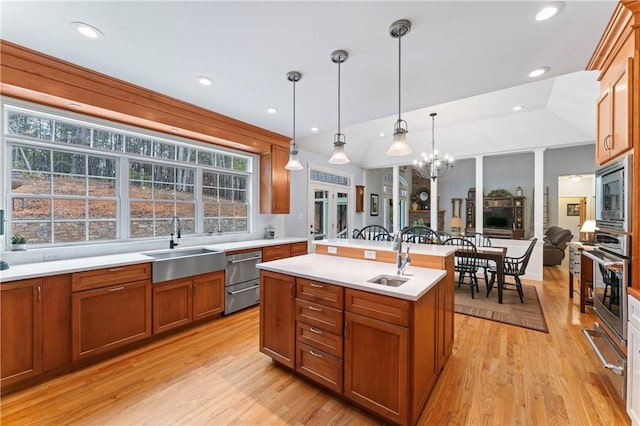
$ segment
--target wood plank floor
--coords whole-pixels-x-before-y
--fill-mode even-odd
[[[4,396],[1,402],[1,425],[85,424],[90,425],[157,425],[184,424],[244,425],[301,424],[319,425],[334,424],[382,424],[379,420],[278,367],[258,351],[259,311],[255,307],[166,338],[139,349],[25,390]],[[544,282],[536,285],[549,329],[548,334],[456,314],[454,350],[418,422],[425,425],[629,425],[630,421],[581,332],[581,328],[592,325],[593,315],[579,313],[578,298],[568,299],[568,269],[566,265],[546,268]]]

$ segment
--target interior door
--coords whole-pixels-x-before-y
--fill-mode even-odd
[[[309,223],[309,241],[333,238],[348,238],[349,226],[349,208],[351,193],[350,188],[337,188],[327,185],[312,183],[310,188],[309,213],[308,223]]]

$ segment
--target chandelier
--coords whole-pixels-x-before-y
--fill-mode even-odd
[[[422,153],[422,159],[413,161],[413,167],[417,174],[424,178],[430,178],[435,181],[437,178],[446,176],[452,172],[454,165],[454,158],[446,154],[443,158],[439,157],[438,151],[435,148],[435,138],[434,134],[435,122],[435,117],[438,113],[431,113],[430,115],[432,119],[432,141],[431,143],[432,153],[429,155]]]

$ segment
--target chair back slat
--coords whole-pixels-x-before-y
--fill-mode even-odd
[[[385,241],[392,241],[392,235],[383,226],[377,225],[368,225],[359,230],[358,235],[353,237],[356,239],[372,240]]]
[[[476,246],[477,247],[491,247],[491,239],[482,233],[476,233],[470,233],[465,236],[466,239],[468,239],[473,242]]]
[[[440,240],[437,232],[428,227],[420,226],[412,226],[404,228],[401,232],[401,238],[403,242],[407,242],[425,244],[439,244]]]

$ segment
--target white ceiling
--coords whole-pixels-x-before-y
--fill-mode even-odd
[[[402,39],[402,117],[409,125],[408,139],[415,151],[429,151],[431,124],[427,113],[436,112],[436,148],[460,157],[541,147],[578,145],[593,142],[595,126],[594,103],[598,93],[597,74],[583,71],[616,5],[616,1],[567,1],[563,12],[549,21],[533,23],[532,17],[545,2],[529,1],[353,1],[288,1],[284,2],[212,1],[142,1],[134,2],[112,1],[2,1],[0,35],[3,39],[285,135],[292,135],[292,84],[285,78],[288,70],[302,71],[303,77],[296,85],[296,135],[301,149],[328,156],[337,127],[337,65],[330,61],[330,53],[338,48],[348,50],[350,57],[341,70],[342,125],[347,141],[346,152],[354,163],[370,168],[409,161],[386,156],[398,108],[398,43],[388,32],[391,22],[404,17],[412,22],[411,32]],[[104,32],[104,40],[95,41],[80,37],[69,24],[77,20],[92,25]],[[549,65],[552,71],[536,82],[527,76],[532,68]],[[197,84],[195,76],[209,75],[216,83],[208,88]],[[511,107],[524,104],[524,110],[515,114]],[[267,114],[267,107],[276,106],[278,114]],[[317,135],[310,131],[312,125],[322,129]]]

